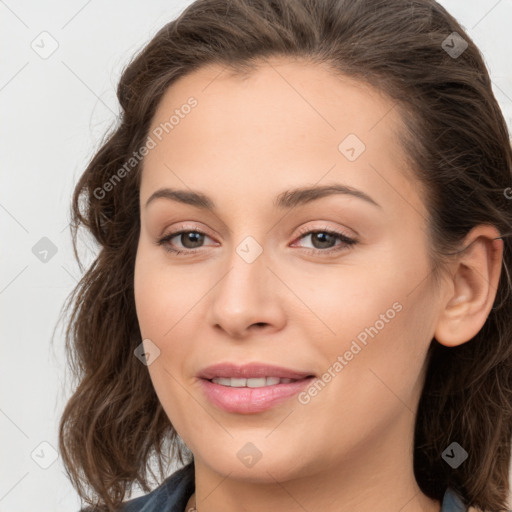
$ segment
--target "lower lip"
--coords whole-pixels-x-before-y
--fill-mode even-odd
[[[268,386],[258,388],[238,387],[230,387],[217,384],[205,379],[200,379],[201,384],[206,396],[213,404],[230,413],[249,414],[261,412],[269,409],[285,401],[291,397],[297,394],[311,383],[314,377],[310,377],[293,382]]]

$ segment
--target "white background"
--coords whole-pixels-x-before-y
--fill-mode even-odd
[[[108,2],[78,0],[18,3],[13,0],[0,1],[1,74],[0,83],[2,185],[0,189],[0,218],[2,238],[2,270],[0,274],[1,339],[0,404],[0,512],[43,511],[78,512],[80,503],[64,472],[60,457],[45,470],[30,457],[47,464],[51,463],[52,448],[43,442],[57,448],[57,424],[64,404],[71,391],[66,378],[62,331],[57,330],[54,346],[49,344],[63,301],[76,283],[80,273],[72,254],[68,227],[70,198],[73,186],[118,112],[115,90],[122,69],[136,51],[166,23],[177,16],[190,2],[181,0],[152,0],[148,2],[112,0]],[[442,4],[458,19],[482,51],[491,74],[495,93],[510,127],[512,120],[512,0],[442,0]],[[42,59],[30,46],[46,30],[58,43],[58,48],[48,59]],[[32,253],[32,247],[43,237],[50,238],[58,252],[45,264]],[[85,261],[90,261],[92,252],[84,247]]]

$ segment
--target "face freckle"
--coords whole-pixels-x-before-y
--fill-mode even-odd
[[[255,446],[263,457],[251,470],[253,479],[300,477],[350,460],[354,468],[369,462],[383,431],[391,451],[399,449],[411,433],[411,414],[421,393],[425,356],[432,338],[436,307],[435,295],[430,286],[425,206],[413,178],[408,175],[404,155],[396,137],[403,124],[391,101],[369,87],[333,74],[318,65],[277,60],[270,66],[263,64],[245,79],[219,74],[220,68],[208,66],[182,78],[167,90],[153,118],[150,134],[192,95],[198,103],[145,157],[140,189],[141,227],[135,270],[135,299],[141,334],[159,348],[159,356],[148,368],[154,387],[168,417],[201,464],[247,479],[247,470],[236,455],[243,446]],[[274,403],[265,398],[263,389],[228,390],[228,399],[199,376],[204,369],[219,363],[274,365],[317,378],[309,386]],[[160,235],[180,231],[204,232],[195,254],[175,254],[156,243]],[[323,186],[344,189],[306,200],[307,194],[285,195],[284,191]],[[355,239],[357,243],[327,255],[330,246],[340,246],[342,238],[300,233],[328,230]],[[186,251],[199,237],[174,236],[174,248]],[[296,459],[296,446],[305,447],[292,471],[288,461]],[[251,406],[251,396],[265,405]],[[293,420],[282,420],[291,409]]]

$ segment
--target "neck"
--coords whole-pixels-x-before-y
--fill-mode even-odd
[[[406,441],[397,432],[411,431],[410,410],[397,423],[390,425],[388,430],[372,437],[367,436],[361,446],[351,450],[342,460],[324,460],[302,467],[297,465],[293,471],[284,471],[271,465],[263,466],[263,458],[259,463],[259,473],[253,472],[247,477],[237,475],[229,469],[221,474],[199,458],[195,457],[195,472],[196,492],[189,501],[186,510],[197,503],[197,512],[237,512],[242,509],[248,512],[258,512],[262,510],[284,510],[291,512],[317,511],[328,512],[397,512],[440,512],[441,504],[422,493],[414,477],[413,466],[412,433]],[[404,451],[403,446],[411,447]]]

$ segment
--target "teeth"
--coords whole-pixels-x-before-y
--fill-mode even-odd
[[[266,386],[266,379],[267,378],[264,377],[260,378],[251,378],[247,379],[247,384],[246,382],[247,387],[253,388],[262,387]]]
[[[212,379],[212,382],[218,384],[225,386],[232,387],[242,387],[257,388],[274,385],[290,383],[295,381],[295,379],[285,378],[272,377],[250,378],[228,378],[220,377]]]
[[[212,379],[212,382],[214,382],[221,385],[227,386],[231,386],[231,379],[229,378],[215,378],[217,379]]]

